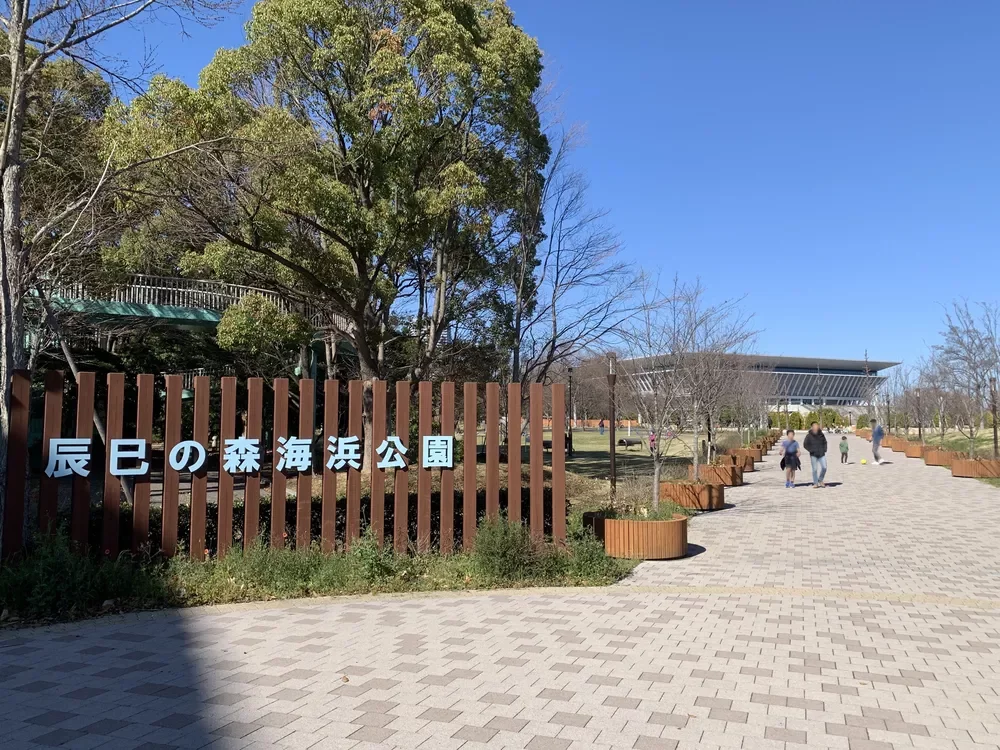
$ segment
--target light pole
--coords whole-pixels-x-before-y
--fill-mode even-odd
[[[917,414],[916,414],[918,425],[918,438],[923,446],[922,418],[921,403],[921,393],[920,388],[915,388],[916,402],[916,408]]]
[[[610,499],[613,504],[616,500],[616,402],[615,395],[616,373],[616,354],[612,353],[609,357],[609,372],[607,377],[609,386],[610,440]]]
[[[998,427],[997,418],[998,414],[997,403],[997,382],[995,377],[991,377],[990,381],[991,393],[991,407],[993,426],[994,460],[1000,458],[1000,440],[998,440]]]
[[[568,451],[570,456],[574,456],[573,439],[573,434],[575,413],[573,395],[573,367],[568,367],[568,374],[569,408],[569,422]]]

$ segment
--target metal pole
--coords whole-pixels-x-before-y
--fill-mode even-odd
[[[615,394],[616,372],[616,356],[613,352],[609,358],[609,372],[607,377],[609,386],[610,438],[610,498],[612,502],[616,502],[616,403]]]
[[[991,377],[990,383],[991,387],[991,406],[993,426],[994,460],[1000,458],[1000,436],[998,436],[998,423],[997,418],[998,414],[997,401],[997,383],[995,377]]]
[[[573,367],[568,367],[568,387],[569,409],[569,422],[568,445],[568,452],[571,458],[574,454],[573,441],[573,432],[575,415],[573,395]]]
[[[916,414],[918,425],[918,437],[922,445],[923,443],[922,421],[921,402],[921,397],[920,388],[915,389],[917,406],[917,414]]]

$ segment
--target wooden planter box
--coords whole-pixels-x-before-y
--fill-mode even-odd
[[[931,448],[926,446],[922,456],[926,465],[931,466],[951,467],[954,459],[961,459],[963,455],[961,452],[955,451]]]
[[[728,454],[717,456],[717,464],[724,466],[734,466],[743,469],[744,472],[750,472],[755,471],[755,466],[753,458],[748,455],[738,455],[734,453]]]
[[[727,486],[739,486],[743,484],[743,471],[740,467],[727,466],[699,465],[699,475],[695,477],[694,466],[689,467],[689,478],[692,482],[697,480],[711,484],[721,484]]]
[[[732,455],[741,456],[749,456],[753,461],[757,462],[761,461],[766,450],[759,448],[740,448],[738,449],[733,449],[731,452]]]
[[[624,520],[604,518],[592,519],[595,535],[604,542],[606,554],[616,558],[648,560],[660,560],[681,558],[687,555],[687,529],[688,517],[680,515],[669,521]]]
[[[924,451],[924,445],[917,443],[908,443],[905,447],[905,456],[911,458],[922,458]]]
[[[685,508],[708,511],[717,510],[724,508],[724,486],[720,484],[691,484],[675,482],[660,482],[660,499],[668,499]]]
[[[951,467],[953,476],[967,478],[1000,478],[1000,461],[996,460],[978,459],[963,459],[955,458],[952,462]]]

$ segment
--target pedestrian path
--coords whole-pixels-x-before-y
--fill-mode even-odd
[[[887,466],[859,466],[867,444],[853,440],[850,466],[831,465],[829,490],[785,489],[774,455],[726,497],[734,507],[693,520],[689,539],[705,550],[683,561],[642,564],[627,583],[606,589],[525,591],[274,603],[147,614],[0,635],[0,748],[197,748],[519,748],[569,750],[588,748],[792,750],[803,747],[856,750],[1000,748],[1000,600],[997,540],[1000,535],[1000,491],[887,451]]]

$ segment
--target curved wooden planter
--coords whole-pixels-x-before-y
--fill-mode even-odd
[[[905,448],[904,452],[906,457],[913,458],[923,458],[924,446],[918,443],[908,443]]]
[[[687,553],[687,531],[688,517],[680,515],[669,521],[622,520],[616,519],[596,519],[595,534],[604,542],[606,554],[616,558],[648,560],[661,560],[683,558]]]
[[[967,478],[1000,478],[1000,461],[996,460],[976,459],[956,459],[952,461],[951,468],[953,476]]]
[[[681,507],[707,511],[719,510],[725,507],[724,498],[725,487],[720,484],[689,484],[673,482],[660,482],[660,499],[669,499]]]
[[[739,486],[743,484],[743,471],[740,467],[727,466],[699,465],[698,477],[695,476],[694,466],[689,466],[689,479],[692,481],[700,481],[711,484],[721,484],[727,486]]]
[[[926,465],[931,466],[951,467],[954,460],[962,458],[963,454],[957,451],[944,450],[925,447],[923,454],[923,458]]]

